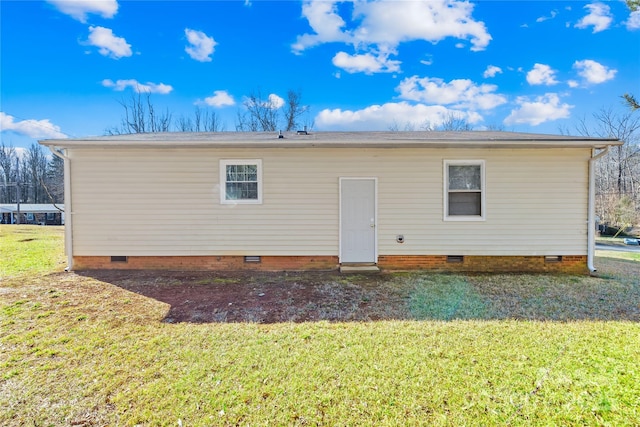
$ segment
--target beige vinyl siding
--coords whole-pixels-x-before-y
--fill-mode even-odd
[[[400,148],[396,149],[364,148],[270,148],[266,149],[162,148],[119,148],[100,149],[76,148],[70,150],[72,183],[74,256],[117,255],[337,255],[339,244],[339,177],[376,177],[378,181],[378,253],[389,255],[586,255],[587,190],[589,149],[472,149]],[[484,160],[486,171],[486,221],[443,221],[443,164],[444,160]],[[220,203],[219,184],[220,159],[262,159],[263,199],[260,205],[225,205]],[[405,235],[405,244],[396,243],[397,234]]]

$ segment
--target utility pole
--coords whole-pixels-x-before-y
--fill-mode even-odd
[[[21,196],[19,166],[19,161],[17,157],[16,159],[16,195],[17,211],[16,224],[21,224],[20,204]]]

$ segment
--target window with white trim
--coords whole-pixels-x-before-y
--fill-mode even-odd
[[[220,169],[221,203],[226,204],[262,204],[262,161],[258,159],[226,159],[220,161]]]
[[[463,160],[459,161],[449,160],[444,160],[444,187],[444,202],[445,220],[484,220],[485,214],[485,169],[483,160]]]

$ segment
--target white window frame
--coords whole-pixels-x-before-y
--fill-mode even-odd
[[[443,221],[486,221],[486,203],[485,198],[486,194],[485,165],[485,160],[445,160],[443,162],[443,173],[444,177],[443,188],[444,195],[443,200]],[[481,174],[481,184],[480,195],[481,211],[480,215],[449,215],[449,166],[468,166],[480,166]]]
[[[239,204],[262,204],[262,159],[221,159],[219,167],[220,171],[220,200],[221,204],[230,204],[234,205]],[[257,199],[227,199],[226,194],[226,167],[229,165],[257,165],[257,187],[258,195]]]

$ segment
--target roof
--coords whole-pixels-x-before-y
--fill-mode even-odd
[[[30,204],[20,203],[20,213],[58,213],[64,210],[64,204]],[[16,213],[18,210],[16,204],[0,204],[0,213]],[[60,209],[56,208],[57,205]]]
[[[39,141],[42,145],[63,148],[86,147],[143,147],[152,146],[156,148],[205,147],[232,148],[291,148],[295,147],[362,148],[426,147],[441,148],[580,148],[602,148],[612,145],[620,145],[624,143],[615,138],[601,138],[540,134],[487,131],[445,132],[428,131],[388,132],[298,132],[284,132],[281,139],[278,132],[235,132],[191,133],[185,132],[147,133],[88,137],[71,139],[56,139]]]

